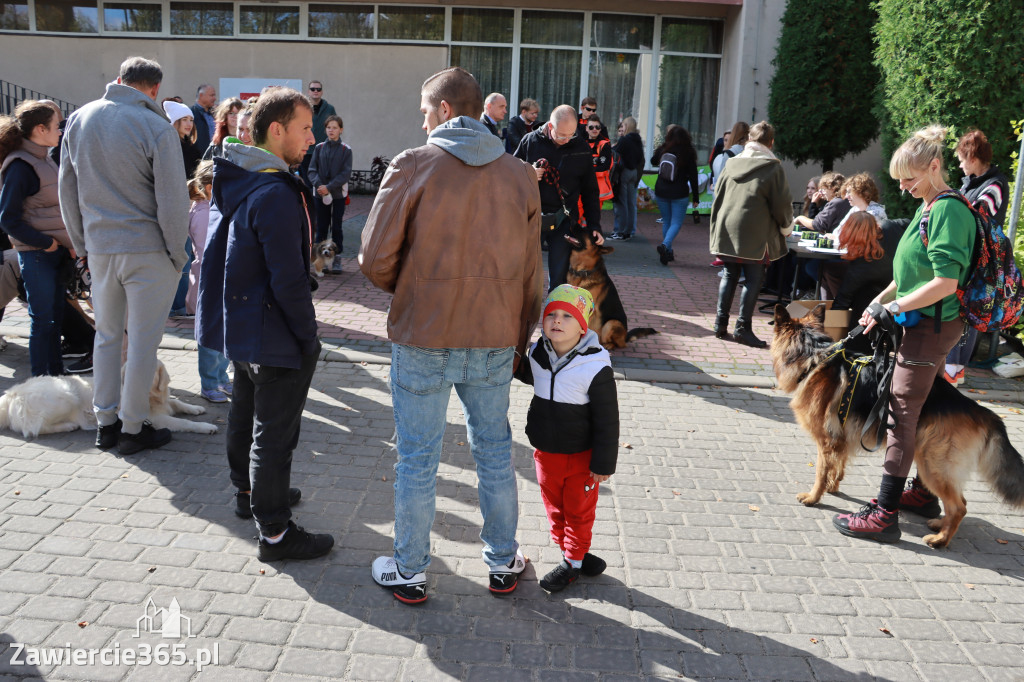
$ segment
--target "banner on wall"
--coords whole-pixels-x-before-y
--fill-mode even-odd
[[[234,97],[244,100],[253,96],[258,96],[262,89],[268,86],[282,86],[291,88],[303,92],[303,83],[302,79],[274,78],[220,78],[218,94],[219,99]]]

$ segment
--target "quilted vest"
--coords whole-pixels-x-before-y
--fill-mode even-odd
[[[24,138],[21,148],[9,154],[0,168],[0,178],[15,159],[23,160],[31,165],[40,180],[40,191],[26,198],[23,204],[23,217],[34,229],[51,237],[67,248],[72,248],[71,242],[61,216],[58,189],[58,167],[49,156],[46,148]],[[11,242],[17,251],[31,251],[37,248],[23,244],[12,237]]]

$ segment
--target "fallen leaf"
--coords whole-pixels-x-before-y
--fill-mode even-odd
[[[888,635],[891,637],[893,636],[889,629],[885,628],[879,628],[879,631]]]
[[[1024,411],[1018,408],[1009,408],[1009,411],[1016,414],[1024,414]]]
[[[455,443],[459,446],[464,446],[465,444],[465,443],[460,441],[460,442]]]
[[[386,474],[384,477],[383,475],[381,480],[385,482],[387,481]]]
[[[626,449],[632,449],[633,447],[630,443],[626,442],[622,443],[621,442],[621,447],[622,447]]]
[[[1008,541],[1004,539],[996,539],[996,542],[1000,544],[1004,545],[1008,544]]]
[[[720,377],[726,378],[727,376],[728,375],[722,374],[721,373]]]
[[[14,493],[14,495],[20,495],[20,490],[15,490]]]
[[[147,569],[149,573],[153,573],[158,568],[155,566],[151,566]]]
[[[975,585],[973,584],[967,583],[963,584],[969,589],[975,589]]]
[[[260,569],[260,574],[263,575],[266,573],[265,569]]]
[[[367,362],[363,361],[359,364],[361,364],[361,366],[367,366]]]
[[[129,476],[130,475],[126,473],[126,474],[121,475],[120,479],[121,478],[128,478]]]
[[[756,512],[760,511],[760,508],[758,506],[754,505],[748,505],[748,508],[752,511]]]
[[[807,466],[812,467],[816,466],[815,465],[813,462],[809,462],[808,461]]]
[[[815,644],[818,643],[818,639],[816,638],[810,638],[810,642]]]
[[[677,491],[674,490],[672,491],[674,495],[679,495],[682,494]]]
[[[76,624],[81,628],[83,628],[85,627],[89,624],[88,621],[81,621]]]
[[[103,507],[98,509],[101,511],[107,511],[107,508],[105,507]]]

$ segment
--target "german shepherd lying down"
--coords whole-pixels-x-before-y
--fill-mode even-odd
[[[845,426],[839,421],[839,402],[848,382],[842,359],[838,357],[825,363],[826,351],[834,342],[822,329],[825,306],[819,305],[803,318],[793,319],[781,304],[775,307],[774,337],[770,349],[778,385],[785,392],[794,394],[790,405],[800,426],[814,437],[818,450],[815,484],[809,492],[797,494],[797,500],[808,506],[816,505],[825,492],[837,493],[849,458],[859,451],[862,429],[877,398],[878,377],[870,364],[862,371]],[[967,510],[962,487],[975,468],[1004,502],[1015,507],[1024,507],[1024,460],[1009,441],[1005,425],[996,414],[964,396],[939,376],[935,381],[923,408],[918,425],[915,461],[920,479],[927,488],[940,498],[946,516],[926,522],[935,533],[922,538],[928,545],[937,548],[946,546],[953,538]],[[864,435],[866,447],[876,446],[876,428]]]
[[[566,238],[572,248],[567,279],[568,284],[586,289],[591,293],[594,301],[594,311],[588,323],[589,328],[595,330],[602,346],[608,350],[615,348],[625,348],[626,344],[638,338],[642,338],[659,333],[653,328],[636,328],[627,331],[627,317],[616,289],[607,272],[603,256],[614,251],[612,247],[596,245],[589,230],[574,231]]]

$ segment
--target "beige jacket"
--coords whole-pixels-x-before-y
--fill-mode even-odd
[[[388,337],[395,343],[431,348],[499,348],[513,346],[523,354],[539,316],[543,295],[543,274],[540,241],[541,204],[536,175],[531,166],[505,153],[481,165],[472,165],[434,144],[404,151],[391,162],[363,230],[359,261],[362,272],[375,286],[394,295],[388,315]]]

